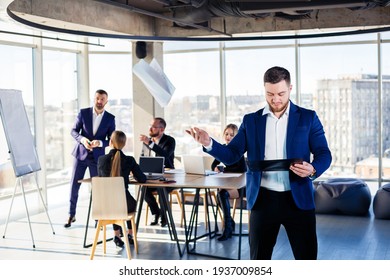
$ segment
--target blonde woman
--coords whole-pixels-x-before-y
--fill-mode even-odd
[[[216,240],[220,241],[224,241],[232,237],[233,232],[235,227],[235,223],[231,216],[230,207],[230,203],[229,198],[239,198],[239,194],[237,190],[232,190],[220,189],[218,192],[218,197],[220,204],[224,217],[224,230],[221,236]],[[242,173],[246,172],[246,165],[244,156],[242,156],[239,161],[231,165],[227,165],[221,169],[219,165],[221,163],[216,158],[211,165],[211,170],[214,170],[218,172],[222,171],[226,173]],[[223,134],[225,145],[228,145],[237,133],[239,128],[234,124],[229,124],[224,128]],[[245,189],[244,194],[245,196]]]

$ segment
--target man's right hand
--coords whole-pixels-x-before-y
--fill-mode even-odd
[[[211,139],[207,132],[203,130],[196,127],[192,127],[194,128],[187,129],[186,132],[194,138],[195,140],[196,141],[205,147],[210,145],[211,141]]]
[[[92,147],[90,141],[86,138],[85,137],[81,139],[81,143],[85,146],[86,149],[92,151]]]

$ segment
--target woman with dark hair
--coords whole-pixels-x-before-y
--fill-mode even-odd
[[[221,236],[216,240],[220,241],[224,241],[232,237],[233,232],[235,227],[235,223],[231,216],[230,207],[230,203],[229,198],[239,198],[239,194],[237,190],[232,190],[220,189],[218,192],[218,197],[223,214],[224,218],[224,230]],[[211,165],[211,169],[220,172],[222,171],[226,173],[241,173],[246,172],[246,165],[244,155],[239,161],[231,165],[227,165],[223,167],[219,166],[221,162],[215,159]],[[238,127],[234,124],[228,124],[225,128],[223,134],[224,139],[227,146],[230,142],[238,132]],[[245,189],[244,194],[245,196]]]
[[[127,207],[128,213],[134,212],[136,209],[136,201],[129,191],[128,188],[130,172],[137,181],[142,183],[146,182],[146,177],[135,160],[134,157],[125,155],[122,150],[126,143],[126,136],[124,132],[116,130],[111,134],[110,143],[111,151],[106,155],[99,157],[98,162],[98,175],[101,177],[115,177],[122,176],[124,179],[124,190],[126,194]],[[121,227],[115,224],[113,226],[115,235],[114,240],[115,244],[119,247],[123,247],[124,243],[121,238]],[[129,243],[134,245],[134,241],[132,237],[132,230],[130,221],[127,221]]]

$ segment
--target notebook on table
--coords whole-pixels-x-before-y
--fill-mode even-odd
[[[205,175],[210,175],[217,174],[218,172],[210,170],[210,167],[205,167],[205,161],[203,156],[199,155],[182,155],[182,161],[184,172],[188,174]]]
[[[149,157],[141,156],[139,160],[139,165],[141,170],[146,176],[148,180],[157,180],[163,178],[164,170],[164,157],[157,157],[159,156],[153,157]]]

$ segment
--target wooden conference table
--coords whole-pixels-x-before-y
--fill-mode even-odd
[[[238,259],[242,258],[241,257],[242,216],[243,200],[242,190],[246,185],[246,178],[245,173],[223,173],[207,176],[201,175],[187,174],[179,170],[167,170],[163,177],[168,181],[153,180],[149,180],[145,183],[131,182],[132,184],[141,186],[140,199],[138,203],[138,207],[136,223],[138,229],[146,187],[156,187],[162,203],[160,206],[167,217],[168,225],[172,240],[176,242],[180,257],[184,255],[184,251],[187,247],[188,254],[194,254],[223,259],[230,259],[223,256],[212,255],[207,253],[202,253],[196,250],[196,241],[200,238],[197,234],[197,229],[196,224],[197,220],[200,191],[203,188],[206,192],[206,206],[210,205],[208,192],[212,189],[237,189],[240,194],[240,219],[239,228]],[[185,242],[185,246],[182,251],[179,240],[177,233],[175,223],[173,219],[168,197],[167,187],[177,189],[181,189],[182,210],[184,214]],[[196,189],[192,213],[188,225],[186,221],[184,193],[183,189]],[[215,229],[217,232],[217,211],[214,211]],[[205,235],[212,237],[211,233]],[[190,243],[194,245],[190,249]]]
[[[200,252],[196,250],[196,241],[201,237],[197,236],[196,225],[198,213],[198,208],[201,188],[206,191],[206,206],[210,205],[208,198],[211,198],[208,194],[211,189],[236,189],[240,194],[240,215],[239,230],[238,255],[237,259],[241,258],[242,217],[243,199],[243,190],[246,185],[246,178],[245,173],[222,173],[208,176],[191,174],[187,174],[179,170],[169,170],[164,173],[164,178],[169,181],[149,180],[145,183],[139,183],[135,181],[130,181],[130,184],[141,186],[140,198],[138,205],[136,224],[138,229],[145,193],[146,187],[156,187],[162,203],[160,206],[167,217],[169,231],[171,235],[171,239],[176,242],[180,257],[182,257],[186,248],[188,253],[223,259],[230,259],[223,256],[214,255]],[[180,244],[168,197],[167,187],[177,189],[181,189],[182,210],[184,214],[185,242],[185,246],[183,250]],[[184,193],[183,189],[196,189],[192,213],[188,225],[186,221]],[[86,226],[84,241],[84,248],[92,246],[86,244],[86,240],[90,214],[91,209],[92,195],[91,195],[88,212]],[[91,178],[78,181],[81,183],[91,183]],[[217,231],[217,215],[215,211],[214,218],[215,216],[215,231]],[[189,248],[191,243],[193,243],[193,247]],[[194,237],[191,236],[194,231]],[[210,232],[209,236],[212,237]]]

